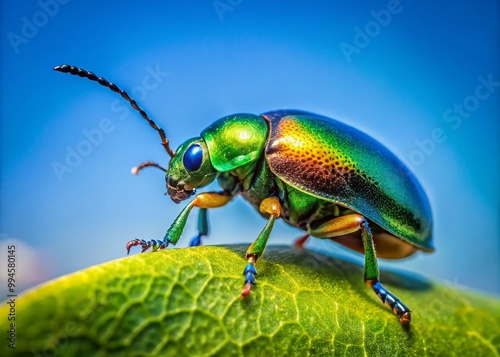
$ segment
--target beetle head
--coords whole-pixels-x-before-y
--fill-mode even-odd
[[[217,177],[217,172],[213,167],[211,163],[207,146],[203,138],[198,137],[187,140],[179,147],[169,164],[166,176],[167,194],[171,197],[173,201],[177,203],[188,198],[194,194],[196,188],[205,186],[212,182]]]

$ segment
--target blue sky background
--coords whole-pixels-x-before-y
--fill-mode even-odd
[[[109,79],[134,95],[142,107],[166,130],[174,148],[222,116],[237,112],[259,113],[273,109],[298,108],[336,118],[363,130],[385,144],[413,169],[429,196],[433,210],[436,253],[430,255],[422,253],[403,261],[381,263],[384,269],[400,269],[454,285],[500,295],[499,174],[499,77],[499,1],[465,2],[382,1],[358,2],[224,1],[226,8],[217,10],[213,1],[151,1],[146,4],[115,2],[44,0],[37,2],[1,2],[1,196],[0,227],[2,252],[0,262],[5,261],[7,244],[17,244],[20,288],[125,255],[125,243],[132,238],[160,238],[182,207],[165,196],[164,174],[151,168],[137,177],[130,174],[130,168],[145,160],[169,163],[156,134],[135,112],[125,112],[113,105],[118,96],[93,82],[52,71],[53,66],[66,63],[83,67]],[[252,242],[266,222],[240,198],[228,206],[210,212],[212,232],[207,244]],[[54,161],[66,165],[67,149],[84,149],[85,132],[95,131],[104,120],[110,129],[71,172],[55,175]],[[301,233],[281,222],[272,233],[270,244],[289,243]],[[178,246],[185,247],[196,231],[196,217],[194,213]],[[330,251],[362,262],[362,257],[331,242]],[[455,104],[467,107],[460,120],[456,118]],[[476,89],[483,81],[494,81],[488,88]],[[156,70],[164,73],[153,81],[150,72]],[[345,49],[357,45],[354,52],[346,56]],[[425,153],[416,143],[427,144]],[[439,142],[432,138],[437,128]]]

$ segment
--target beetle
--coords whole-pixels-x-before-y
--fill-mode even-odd
[[[233,114],[219,119],[202,131],[200,136],[187,140],[174,152],[170,147],[164,131],[158,127],[127,93],[105,79],[78,67],[63,64],[53,70],[88,78],[120,94],[159,134],[163,146],[171,158],[167,170],[154,162],[145,162],[132,170],[134,174],[146,167],[157,167],[165,172],[167,193],[176,204],[195,196],[183,209],[160,240],[133,239],[126,244],[127,254],[133,246],[141,246],[143,252],[165,249],[169,244],[175,245],[180,238],[191,210],[195,207],[200,209],[198,224],[199,233],[191,242],[192,246],[199,245],[202,237],[208,234],[207,209],[224,206],[238,194],[249,202],[267,221],[262,231],[246,251],[245,260],[243,297],[247,296],[256,282],[256,262],[263,254],[275,221],[280,218],[290,225],[306,232],[295,244],[301,247],[310,236],[321,239],[329,239],[365,255],[364,281],[375,293],[398,317],[401,324],[409,325],[411,321],[410,309],[380,283],[377,258],[398,259],[407,257],[418,251],[430,252],[434,250],[432,239],[432,217],[428,199],[421,185],[407,167],[387,148],[366,134],[339,121],[301,110],[275,110],[258,115],[248,114]],[[196,190],[207,185],[217,179],[222,191],[196,194]]]

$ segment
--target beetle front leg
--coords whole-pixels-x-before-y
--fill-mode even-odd
[[[258,258],[264,253],[266,245],[276,219],[280,217],[281,213],[281,205],[276,197],[268,197],[262,201],[259,208],[260,212],[270,214],[268,221],[263,229],[257,238],[246,251],[246,258],[248,262],[245,268],[243,274],[245,278],[244,282],[245,286],[241,294],[243,298],[248,295],[252,286],[256,284],[255,276],[257,272],[255,268],[255,264]]]
[[[142,252],[144,252],[150,248],[154,251],[165,248],[170,244],[175,245],[179,240],[191,211],[194,206],[202,209],[215,208],[223,206],[229,202],[232,198],[232,196],[225,193],[213,192],[205,192],[197,195],[180,213],[173,222],[162,240],[152,240],[148,241],[137,239],[129,241],[126,246],[128,255],[131,247],[140,245],[142,248]]]
[[[365,283],[374,290],[377,296],[381,299],[383,303],[387,304],[399,318],[401,324],[406,325],[410,324],[411,318],[411,312],[399,299],[382,285],[379,280],[379,272],[377,259],[372,235],[366,218],[358,214],[349,214],[347,215],[338,217],[327,222],[314,229],[309,230],[310,234],[318,238],[332,238],[361,230],[361,236],[365,252]]]

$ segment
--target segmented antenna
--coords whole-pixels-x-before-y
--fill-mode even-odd
[[[73,66],[66,65],[56,66],[53,70],[65,73],[69,73],[73,75],[77,75],[81,77],[84,77],[90,80],[95,81],[102,85],[119,94],[127,101],[128,101],[132,108],[138,111],[141,115],[150,125],[154,129],[158,132],[162,140],[161,144],[165,149],[168,154],[172,157],[174,156],[174,152],[172,150],[169,145],[169,141],[166,137],[164,130],[158,127],[155,122],[148,117],[147,113],[138,106],[135,100],[130,97],[127,92],[119,88],[114,84],[101,77],[99,77],[92,72],[88,71],[84,69]]]

